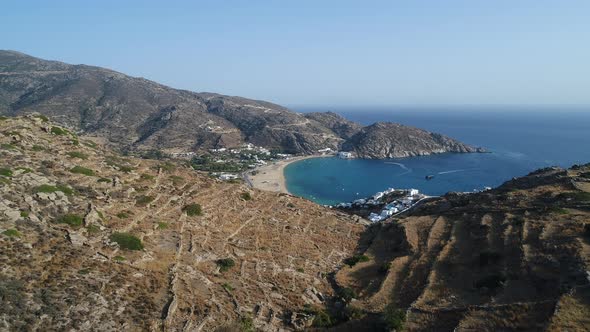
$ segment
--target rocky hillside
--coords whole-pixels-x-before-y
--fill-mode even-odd
[[[494,190],[473,194],[450,194],[426,202],[401,217],[367,227],[364,221],[289,195],[253,190],[240,183],[224,183],[197,172],[180,163],[122,157],[87,137],[78,136],[38,115],[14,118],[0,117],[0,299],[0,330],[62,331],[67,330],[134,331],[284,331],[314,328],[338,331],[565,331],[583,331],[590,325],[590,164],[567,170],[548,168],[511,181]]]
[[[172,88],[141,78],[132,77],[107,69],[83,65],[71,65],[54,61],[48,61],[11,51],[0,51],[0,115],[20,115],[36,112],[44,114],[52,120],[77,132],[102,138],[115,148],[126,150],[139,150],[158,149],[167,152],[186,152],[222,147],[234,147],[246,142],[289,153],[302,154],[311,154],[328,147],[338,151],[344,143],[351,150],[356,150],[358,138],[346,142],[361,130],[362,126],[332,113],[315,113],[303,115],[272,103],[209,93],[196,93]],[[422,142],[415,144],[406,129],[387,140],[378,140],[371,143],[379,151],[408,151],[407,155],[413,155],[444,152],[470,152],[472,148],[450,149],[435,137],[421,137]],[[363,144],[358,150],[360,157],[367,148]],[[365,128],[364,133],[373,129]],[[399,156],[396,152],[390,156]]]
[[[254,327],[265,331],[290,330],[311,324],[307,306],[320,306],[333,292],[327,276],[352,254],[365,227],[350,217],[289,195],[255,191],[239,183],[223,183],[178,164],[122,157],[87,138],[81,137],[47,121],[42,115],[14,118],[0,117],[0,287],[0,330],[54,331],[75,330],[119,331],[211,331],[218,327],[239,328]]]
[[[373,331],[388,325],[406,331],[587,331],[590,326],[590,164],[569,170],[554,168],[535,172],[525,177],[509,181],[497,189],[477,194],[450,194],[423,204],[408,215],[370,229],[358,257],[358,263],[340,270],[335,278],[339,286],[349,288],[356,299],[348,303],[348,311],[354,313],[356,319],[338,326],[338,331]]]
[[[363,128],[347,140],[343,145],[344,150],[354,152],[358,158],[376,159],[397,158],[426,155],[449,152],[458,153],[466,153],[483,152],[484,150],[480,148],[476,148],[440,134],[430,132],[416,128],[393,123],[382,123],[380,122]]]

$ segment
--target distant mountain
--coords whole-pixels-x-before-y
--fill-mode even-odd
[[[340,149],[344,147],[357,152],[360,157],[398,156],[450,152],[471,152],[476,150],[449,139],[442,141],[436,136],[417,135],[422,140],[420,145],[415,145],[408,129],[394,133],[390,129],[383,134],[393,133],[394,139],[383,139],[373,142],[358,139],[364,136],[372,137],[368,131],[381,127],[363,127],[334,113],[320,113],[300,114],[278,105],[267,102],[210,93],[199,93],[175,89],[141,78],[132,77],[107,69],[84,65],[74,65],[40,59],[14,51],[0,51],[0,114],[13,116],[36,112],[49,116],[53,120],[82,133],[105,138],[110,145],[122,149],[135,150],[158,149],[169,152],[194,151],[212,148],[238,146],[246,142],[289,153],[302,154],[312,154],[323,148]],[[385,153],[365,153],[367,143],[376,151],[406,151],[401,155]],[[357,142],[362,142],[363,146],[357,146]]]

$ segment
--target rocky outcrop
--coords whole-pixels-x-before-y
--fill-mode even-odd
[[[343,145],[343,150],[354,152],[355,156],[359,158],[375,159],[398,158],[426,155],[449,152],[458,153],[465,153],[484,152],[483,148],[477,148],[460,142],[456,140],[443,135],[416,128],[393,123],[384,123],[380,122],[363,128],[356,134],[346,141]]]

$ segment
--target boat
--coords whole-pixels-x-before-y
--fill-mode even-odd
[[[429,175],[425,176],[426,181],[427,180],[430,180],[434,178],[434,175]]]

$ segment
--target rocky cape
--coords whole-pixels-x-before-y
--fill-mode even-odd
[[[301,114],[272,103],[211,93],[199,93],[171,88],[146,79],[133,77],[107,69],[84,65],[72,65],[60,62],[44,60],[13,51],[0,51],[0,115],[19,115],[38,112],[77,132],[102,138],[110,145],[120,150],[138,151],[155,149],[170,152],[202,151],[213,148],[235,147],[247,142],[288,153],[299,154],[313,154],[324,148],[352,150],[360,158],[390,158],[448,152],[477,152],[474,148],[441,135],[428,133],[418,129],[392,124],[380,124],[364,127],[331,112]]]
[[[397,158],[426,155],[449,152],[458,153],[467,153],[486,152],[481,148],[477,148],[460,142],[447,136],[412,127],[402,125],[400,124],[379,122],[363,128],[349,138],[342,146],[343,150],[354,152],[355,156],[368,159],[378,159]]]

